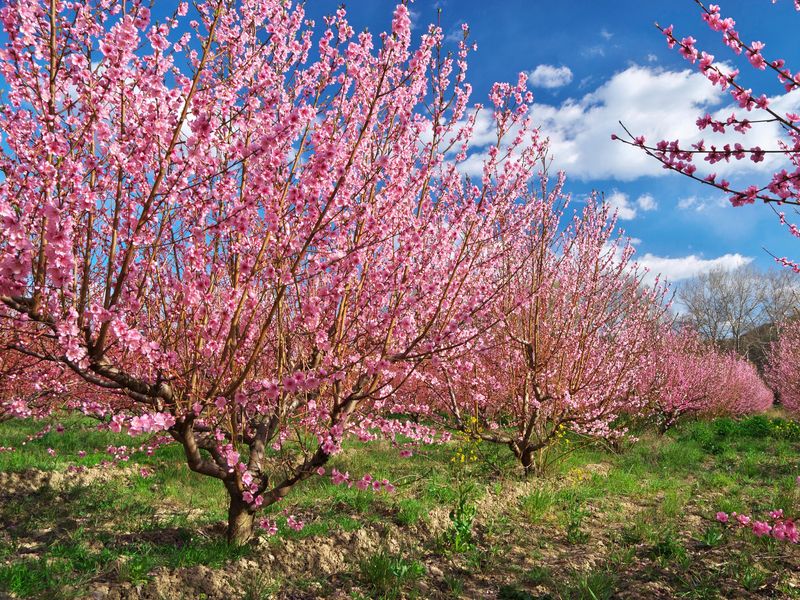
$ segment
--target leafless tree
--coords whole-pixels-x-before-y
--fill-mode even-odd
[[[760,271],[750,265],[734,270],[714,269],[682,284],[677,295],[680,304],[685,312],[682,318],[709,340],[722,347],[730,348],[760,364],[766,348],[782,322],[797,317],[800,310],[800,277],[787,270]]]

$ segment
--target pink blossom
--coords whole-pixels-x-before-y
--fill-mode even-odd
[[[277,524],[273,521],[267,518],[264,518],[259,521],[259,527],[265,531],[268,536],[272,536],[277,534],[278,530]]]
[[[304,523],[302,520],[298,519],[293,515],[289,515],[287,519],[287,526],[292,529],[296,531],[301,531],[304,527]]]

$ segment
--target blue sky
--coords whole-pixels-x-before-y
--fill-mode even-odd
[[[529,72],[536,101],[535,117],[552,140],[555,164],[568,172],[568,189],[577,199],[596,189],[620,208],[621,225],[636,241],[639,260],[677,281],[717,265],[733,267],[751,261],[764,268],[775,264],[764,248],[779,256],[800,257],[800,244],[781,227],[770,208],[762,205],[733,209],[718,192],[666,171],[630,147],[610,141],[610,133],[619,132],[618,119],[649,139],[699,137],[693,122],[700,112],[723,110],[731,103],[667,45],[653,23],[674,24],[676,36],[695,35],[701,48],[739,67],[735,57],[719,42],[719,35],[708,30],[692,0],[588,1],[507,0],[500,2],[473,0],[418,0],[411,5],[417,36],[436,18],[440,7],[442,28],[457,37],[463,22],[470,24],[470,38],[479,45],[471,57],[468,77],[474,88],[473,102],[484,102],[493,81],[515,81],[519,71]],[[800,20],[790,0],[721,0],[723,15],[734,17],[743,39],[766,41],[765,57],[784,57],[790,67],[800,65],[800,47],[790,31]],[[395,2],[387,0],[353,0],[345,5],[355,30],[383,31],[388,27]],[[742,82],[775,97],[784,93],[781,87],[769,76],[743,65]],[[763,182],[768,176],[741,162],[724,173],[731,180]],[[340,3],[332,0],[310,0],[307,4],[308,15],[316,19],[335,10]],[[782,108],[800,111],[800,93],[779,99]],[[754,142],[767,147],[777,132],[767,129],[755,135]]]

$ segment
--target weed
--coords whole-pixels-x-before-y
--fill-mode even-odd
[[[678,580],[680,597],[689,598],[693,600],[716,600],[719,596],[719,587],[718,574],[714,572],[709,573],[700,571],[687,571],[679,576]]]
[[[477,513],[477,508],[473,502],[475,488],[473,483],[467,482],[462,482],[458,484],[457,493],[458,493],[455,507],[449,512],[449,517],[452,524],[448,532],[449,544],[452,550],[458,553],[471,549],[473,546],[473,539],[472,526]]]
[[[273,598],[280,589],[280,583],[275,581],[270,578],[263,572],[256,572],[254,575],[243,577],[242,588],[242,596],[241,600],[269,600]]]
[[[417,561],[406,560],[399,556],[392,555],[385,552],[381,552],[360,563],[360,572],[362,581],[366,584],[375,595],[370,597],[389,600],[401,597],[405,587],[412,585],[424,575],[425,569],[423,565]]]
[[[541,565],[537,565],[528,570],[524,577],[525,580],[532,585],[542,585],[546,584],[552,580],[552,575],[550,569]]]
[[[685,567],[688,557],[685,548],[674,532],[668,529],[661,533],[660,537],[657,542],[653,545],[649,551],[651,558],[665,562],[675,562]]]
[[[588,513],[576,501],[568,510],[566,516],[566,539],[569,544],[583,544],[587,542],[589,538],[589,533],[582,530],[584,520]]]
[[[609,557],[608,559],[611,566],[623,568],[633,563],[636,556],[636,549],[632,547],[625,548],[621,548],[613,550],[609,553]]]
[[[737,580],[747,591],[754,592],[765,585],[767,578],[767,574],[760,568],[752,564],[740,564],[737,575]]]
[[[706,528],[703,533],[699,538],[699,540],[704,547],[711,548],[718,546],[724,539],[724,530],[718,525],[714,524]]]
[[[530,593],[521,589],[514,585],[504,585],[500,587],[497,596],[498,600],[535,600],[534,596]]]
[[[537,488],[522,498],[520,502],[523,510],[531,522],[537,522],[543,518],[554,503],[553,494],[548,490],[544,488]]]
[[[462,578],[457,575],[445,575],[443,579],[446,587],[452,597],[456,598],[460,598],[464,591],[464,582]]]
[[[617,585],[617,576],[610,570],[603,568],[584,572],[575,572],[564,587],[560,596],[566,600],[609,600],[613,598]]]
[[[397,504],[397,512],[394,520],[401,525],[413,525],[419,522],[427,512],[423,503],[416,499],[412,498],[400,500]]]

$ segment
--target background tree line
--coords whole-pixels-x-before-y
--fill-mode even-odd
[[[763,370],[769,345],[777,338],[782,324],[796,319],[800,313],[800,282],[796,274],[786,269],[761,270],[753,266],[747,266],[734,270],[717,268],[697,276],[681,284],[676,293],[680,322],[693,328],[721,349],[731,349],[755,363],[759,370]]]

